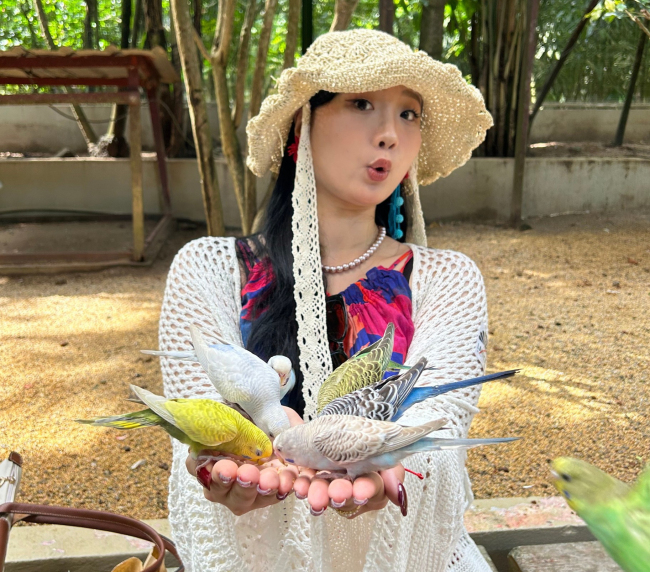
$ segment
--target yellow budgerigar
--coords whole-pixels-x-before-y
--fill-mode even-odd
[[[190,447],[191,455],[198,460],[197,475],[202,484],[209,486],[204,465],[217,458],[209,455],[198,455],[203,450],[215,450],[257,462],[272,455],[272,443],[264,432],[233,409],[217,401],[209,399],[169,399],[157,395],[137,386],[131,385],[131,389],[149,409],[117,415],[76,421],[81,423],[127,430],[150,426],[159,426],[174,438]]]

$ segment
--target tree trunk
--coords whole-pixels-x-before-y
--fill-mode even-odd
[[[521,223],[525,167],[525,160],[528,141],[528,129],[531,75],[536,46],[536,26],[540,0],[528,0],[526,10],[526,21],[521,61],[522,61],[517,105],[518,105],[516,136],[515,163],[513,182],[513,192],[511,206],[511,223],[514,227]]]
[[[301,0],[289,0],[289,8],[287,20],[287,35],[286,39],[283,66],[283,70],[293,67],[295,62],[295,52],[297,48],[299,30],[301,7]],[[252,232],[255,233],[260,231],[263,223],[265,212],[277,180],[277,175],[271,172],[271,178],[265,194],[253,221]]]
[[[235,88],[234,107],[232,112],[233,122],[235,129],[239,127],[243,114],[245,103],[245,90],[248,67],[250,42],[252,30],[256,15],[257,7],[257,0],[249,0],[246,11],[245,20],[241,30],[240,35],[236,67],[236,77]]]
[[[110,123],[106,133],[100,140],[98,146],[104,147],[105,151],[105,155],[112,157],[128,157],[130,154],[130,149],[125,137],[126,122],[128,115],[129,106],[124,104],[113,104]],[[132,4],[132,0],[122,0],[121,9],[121,32],[120,49],[129,49],[130,26]]]
[[[144,12],[146,32],[145,45],[145,49],[152,49],[157,46],[167,49],[167,45],[163,23],[163,17],[162,0],[144,0]]]
[[[353,13],[358,3],[358,0],[335,0],[335,15],[331,26],[330,31],[340,31],[347,30],[351,21]]]
[[[92,127],[88,121],[80,105],[72,105],[73,111],[78,125],[84,137],[88,149],[97,142],[97,138]],[[42,0],[34,0],[39,23],[47,44],[50,50],[55,50],[56,48],[48,26],[47,19],[43,7]],[[69,86],[65,86],[66,93],[74,93],[74,90]]]
[[[133,28],[131,40],[131,48],[137,48],[140,44],[139,45],[140,38],[142,34],[142,30],[144,21],[143,0],[135,0],[135,5],[133,23]]]
[[[172,84],[173,91],[172,106],[173,113],[169,145],[166,151],[167,157],[178,157],[184,146],[185,141],[184,124],[184,112],[183,85],[180,79],[181,75],[181,65],[178,46],[178,41],[176,31],[173,22],[173,13],[170,13],[171,25],[171,62],[178,75],[179,80]],[[202,59],[198,59],[200,54],[197,51],[197,60],[200,66]]]
[[[249,120],[259,113],[263,94],[263,84],[274,17],[278,0],[266,0],[263,24],[260,34],[258,45],[257,59],[251,86],[248,116]],[[257,208],[256,184],[257,178],[247,167],[245,174],[244,216],[245,222],[246,234],[251,232]]]
[[[313,41],[313,0],[303,0],[301,14],[302,23],[301,46],[301,53],[304,54]]]
[[[625,131],[630,109],[632,102],[640,69],[647,37],[642,29],[640,36],[633,67],[631,78],[616,134],[613,146],[621,146],[623,143]]]
[[[419,49],[425,52],[434,59],[441,60],[442,58],[444,27],[444,20],[445,0],[423,0],[422,7],[422,15],[420,35]]]
[[[196,32],[193,28],[188,5],[186,0],[171,0],[171,5],[181,61],[184,74],[185,86],[188,101],[199,170],[203,199],[209,236],[220,236],[225,232],[220,194],[212,151],[212,140],[207,115],[207,110],[203,93],[201,76],[193,37]]]
[[[599,0],[590,0],[583,16],[573,32],[559,58],[536,98],[536,102],[529,121],[529,129],[537,113],[542,105],[552,86],[568,57],[574,48],[584,28],[590,22],[586,16],[598,5]]]
[[[96,30],[93,28],[93,24],[97,25],[98,19],[98,13],[97,0],[86,0],[86,13],[84,23],[84,34],[83,43],[84,49],[98,49],[98,25]]]
[[[395,9],[394,0],[379,0],[379,30],[387,33],[393,35],[393,30]]]

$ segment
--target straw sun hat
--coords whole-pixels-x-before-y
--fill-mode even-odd
[[[324,378],[332,369],[327,336],[316,201],[316,191],[310,142],[310,98],[321,90],[337,93],[359,93],[382,90],[401,85],[418,92],[423,98],[421,129],[422,142],[418,156],[411,167],[403,191],[409,223],[406,241],[426,247],[425,225],[419,198],[419,184],[429,184],[466,163],[493,123],[479,90],[465,81],[458,67],[434,60],[423,51],[415,51],[391,35],[374,30],[357,29],[341,32],[332,32],[319,36],[299,60],[297,66],[283,71],[272,94],[263,101],[259,114],[247,123],[248,154],[247,165],[260,178],[269,170],[278,172],[294,115],[302,107],[303,113],[292,202],[292,245],[298,337],[306,417],[310,418],[315,412],[315,394]]]

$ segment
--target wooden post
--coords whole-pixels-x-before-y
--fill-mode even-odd
[[[144,220],[143,199],[142,176],[141,137],[141,108],[139,100],[137,102],[130,105],[129,126],[129,134],[132,192],[132,211],[133,233],[133,248],[132,257],[134,261],[138,262],[143,260],[144,248]]]
[[[513,190],[511,206],[511,225],[516,226],[521,222],[526,152],[528,144],[529,107],[530,103],[530,85],[532,66],[535,51],[536,23],[540,0],[528,0],[526,12],[526,27],[523,40],[526,49],[522,50],[522,58],[518,101],[515,149],[515,162],[513,182]]]

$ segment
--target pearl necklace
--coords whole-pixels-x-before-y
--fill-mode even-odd
[[[346,264],[335,266],[331,266],[321,265],[324,272],[329,274],[345,272],[357,267],[364,262],[373,254],[374,254],[386,236],[386,229],[383,227],[379,227],[378,235],[375,241],[363,255]]]

